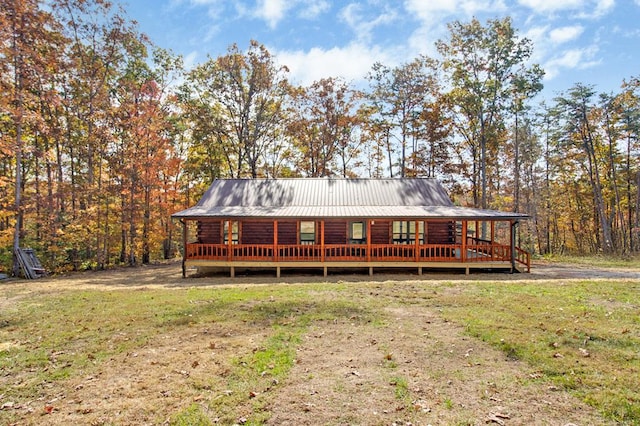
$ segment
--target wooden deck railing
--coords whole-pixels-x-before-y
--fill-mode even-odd
[[[306,245],[280,245],[276,246],[269,244],[236,244],[231,246],[224,244],[209,244],[189,243],[186,247],[186,260],[238,261],[299,262],[363,262],[367,261],[378,262],[466,262],[470,263],[502,261],[511,262],[511,246],[484,242],[466,245],[466,251],[462,257],[462,244],[422,244],[418,245],[378,244],[370,244],[370,251],[367,245],[356,244]],[[516,247],[515,261],[530,270],[530,257],[528,252]]]
[[[521,249],[518,247],[516,247],[516,262],[526,267],[526,271],[530,273],[531,265],[530,254],[526,251]]]

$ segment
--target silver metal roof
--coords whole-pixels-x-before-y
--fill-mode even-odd
[[[485,220],[490,219],[518,219],[527,217],[521,214],[468,208],[454,206],[443,187],[437,180],[425,178],[385,179],[296,178],[296,179],[216,179],[195,206],[172,215],[173,217],[192,219],[209,217],[256,218],[429,218]]]

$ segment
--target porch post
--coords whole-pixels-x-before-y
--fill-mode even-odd
[[[518,221],[514,220],[511,221],[510,232],[510,236],[511,258],[511,270],[512,274],[514,272],[516,267],[515,246],[515,240],[516,228],[518,224]]]
[[[490,244],[491,258],[493,261],[495,253],[494,249],[496,247],[494,246],[495,242],[495,221],[491,220],[490,223],[490,237],[491,242]]]
[[[182,277],[186,279],[186,269],[187,247],[187,222],[184,220],[180,219],[180,223],[182,224],[183,230],[182,235],[183,249],[182,270]]]
[[[462,222],[462,226],[461,251],[461,262],[464,263],[466,262],[467,248],[467,232],[468,224],[467,220],[463,220]]]
[[[417,263],[419,259],[419,221],[415,219],[414,224],[415,230],[414,234],[415,242],[415,246],[414,261]]]
[[[366,236],[367,250],[367,257],[366,255],[367,263],[371,261],[371,219],[367,220]]]
[[[424,221],[423,238],[423,244],[428,244],[429,240],[429,230],[428,232],[429,226],[428,227],[429,222],[428,221]]]
[[[275,219],[273,225],[274,230],[273,241],[273,259],[276,263],[278,260],[278,223],[277,219]]]
[[[320,234],[321,254],[321,260],[324,264],[325,260],[325,221],[323,218],[320,222]],[[325,270],[326,272],[326,267]]]
[[[227,220],[228,226],[227,234],[228,242],[228,260],[231,261],[233,256],[232,255],[232,246],[233,224],[231,220]]]

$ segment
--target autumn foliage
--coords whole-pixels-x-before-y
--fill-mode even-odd
[[[216,177],[287,177],[291,176],[398,177],[427,176],[442,179],[458,204],[526,213],[532,218],[521,227],[520,245],[535,253],[637,253],[640,248],[640,142],[640,81],[630,76],[617,94],[599,95],[589,85],[577,84],[546,104],[534,105],[544,71],[536,65],[528,66],[533,46],[512,28],[510,19],[449,24],[449,37],[436,43],[439,58],[422,57],[395,67],[375,63],[362,88],[329,76],[306,87],[290,84],[286,65],[279,64],[260,43],[253,41],[245,52],[233,44],[225,54],[185,70],[180,57],[154,45],[121,10],[102,0],[51,0],[0,0],[0,251],[1,269],[11,272],[13,247],[33,246],[49,270],[104,268],[117,264],[137,264],[175,257],[180,247],[180,231],[169,214],[192,205]]]

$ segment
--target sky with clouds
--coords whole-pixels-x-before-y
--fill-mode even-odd
[[[305,85],[321,78],[339,76],[357,84],[362,81],[374,62],[381,62],[388,66],[395,66],[410,61],[420,54],[438,57],[433,43],[448,36],[447,23],[454,21],[469,22],[474,16],[484,23],[488,20],[510,16],[519,36],[531,39],[534,47],[532,61],[541,65],[546,72],[544,97],[550,98],[568,89],[577,82],[594,85],[598,92],[616,92],[625,78],[640,77],[640,0],[334,0],[121,0],[128,15],[139,23],[140,30],[148,35],[155,44],[182,54],[188,67],[225,53],[229,45],[236,43],[241,50],[246,50],[252,38],[264,44],[279,63],[290,68],[290,81]]]

